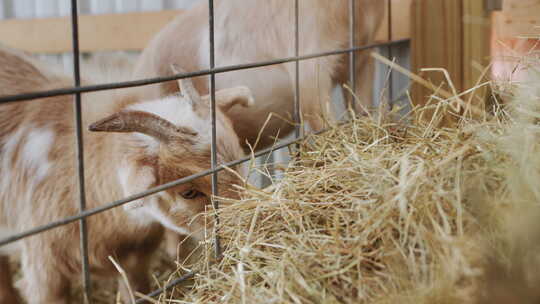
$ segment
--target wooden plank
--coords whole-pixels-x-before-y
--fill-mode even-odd
[[[413,72],[418,73],[437,86],[441,85],[444,90],[452,92],[452,88],[448,85],[448,81],[443,73],[430,71],[426,73],[419,72],[423,68],[437,68],[444,69],[448,72],[457,94],[478,85],[484,72],[489,75],[488,71],[483,70],[489,65],[491,50],[490,42],[491,32],[491,14],[485,6],[486,2],[477,0],[415,0],[413,7],[412,54],[412,60]],[[424,104],[429,100],[428,96],[434,93],[434,91],[414,85],[412,91],[415,104]],[[472,96],[462,96],[462,100],[471,101],[476,108],[483,108],[485,104],[486,90],[475,90]],[[452,121],[447,118],[446,122]]]
[[[461,90],[469,89],[476,86],[481,81],[486,81],[487,79],[483,78],[484,70],[480,67],[488,67],[491,59],[491,36],[492,32],[491,21],[491,13],[487,9],[485,1],[471,0],[463,0],[463,58],[463,82]],[[480,98],[471,100],[475,104],[480,107],[483,107],[487,91],[487,87],[473,92]],[[479,102],[482,104],[477,104]]]
[[[538,35],[538,26],[540,26],[540,1],[536,0],[503,0],[503,11],[494,13],[494,20],[495,30],[499,38],[513,38],[524,35]]]
[[[452,0],[414,0],[412,9],[411,53],[412,71],[429,80],[437,86],[447,82],[443,74],[438,72],[421,72],[421,68],[443,68],[447,70],[454,84],[458,88],[463,88],[462,55],[462,1]],[[413,85],[412,89],[413,97],[413,102],[421,105],[428,101],[427,96],[433,95],[433,91],[417,85]],[[451,88],[447,84],[443,84],[443,89],[451,92]]]
[[[396,40],[410,38],[411,28],[411,14],[412,0],[392,0],[392,14],[393,18],[392,23],[392,35],[391,40]]]
[[[392,26],[391,37],[389,37],[388,24],[388,7],[384,19],[383,23],[376,36],[376,41],[384,41],[404,39],[410,38],[411,28],[411,10],[412,0],[391,0],[392,18]],[[381,1],[387,1],[385,0],[378,0]]]
[[[80,47],[82,52],[127,50],[140,50],[144,48],[149,40],[164,26],[182,12],[182,10],[165,10],[167,11],[97,15],[87,15],[81,16],[79,21],[80,33]],[[0,21],[0,42],[8,46],[36,53],[62,53],[71,51],[71,27],[70,18],[50,18],[23,20],[11,19]]]

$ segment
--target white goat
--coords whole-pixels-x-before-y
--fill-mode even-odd
[[[84,132],[87,207],[92,208],[210,168],[210,130],[208,96],[200,97],[190,80],[182,80],[178,82],[183,94],[142,102],[139,94],[144,88],[119,92],[108,91],[83,94],[84,126],[96,120],[88,129],[107,133]],[[75,143],[72,101],[72,96],[58,96],[29,102],[11,103],[0,106],[0,236],[23,231],[78,213],[77,168],[75,164]],[[162,239],[163,227],[201,239],[206,225],[203,218],[197,215],[210,203],[211,179],[206,177],[173,188],[88,218],[89,252],[90,269],[94,275],[110,275],[116,272],[107,256],[113,256],[126,271],[133,289],[144,292],[149,290],[148,266],[150,257]],[[79,227],[76,222],[20,241],[23,281],[23,292],[28,303],[68,303],[70,283],[80,277]],[[52,73],[24,55],[12,50],[0,49],[0,96],[72,86],[70,78]],[[253,102],[249,89],[238,87],[217,92],[218,162],[223,163],[243,157],[243,152],[230,121],[222,112],[238,102],[246,106]],[[0,304],[17,303],[5,251],[0,258]],[[220,195],[235,196],[231,186],[240,181],[231,171],[219,174]],[[126,287],[122,284],[124,299],[128,300]]]
[[[215,0],[215,59],[216,67],[257,62],[294,56],[295,35],[294,0]],[[215,86],[219,89],[242,84],[250,87],[257,103],[251,108],[234,108],[228,112],[243,146],[246,140],[253,145],[269,113],[290,119],[293,113],[295,78],[295,63],[282,64],[218,74]],[[170,63],[178,63],[190,72],[209,68],[208,1],[202,1],[199,5],[181,14],[157,34],[144,51],[135,68],[134,78],[141,78],[170,75]],[[302,55],[347,48],[349,44],[349,0],[299,0],[299,51]],[[333,113],[328,103],[333,85],[348,82],[348,54],[300,61],[300,95],[301,111],[313,130],[320,130],[324,125],[324,119],[333,120]],[[383,18],[386,0],[355,0],[357,26],[356,45],[364,45],[372,42]],[[367,53],[359,53],[356,68],[358,76],[356,81],[357,93],[365,109],[371,106],[373,65]],[[288,134],[294,129],[292,125],[280,119],[273,119],[266,125],[257,149],[264,148],[271,144],[279,129],[281,137]],[[168,82],[146,91],[152,99],[179,91],[175,82]],[[194,80],[195,86],[202,92],[208,92],[208,77],[199,77]]]

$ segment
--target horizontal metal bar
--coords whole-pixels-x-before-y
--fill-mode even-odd
[[[125,88],[149,85],[164,82],[180,79],[202,76],[240,70],[267,66],[291,62],[298,60],[302,61],[327,56],[336,55],[396,44],[409,41],[409,39],[398,40],[380,43],[376,43],[364,46],[325,52],[315,54],[284,58],[255,63],[235,65],[210,69],[202,70],[195,72],[177,74],[172,76],[151,78],[131,81],[75,87],[63,88],[45,91],[36,92],[14,95],[0,97],[0,104],[15,102],[32,100],[42,98],[67,95],[114,89]]]
[[[153,188],[144,191],[93,209],[88,209],[76,215],[70,216],[60,220],[22,232],[0,240],[0,247],[27,237],[65,225],[72,223],[83,218],[95,215],[130,202],[142,198],[197,179],[223,170],[227,167],[238,165],[251,160],[251,155],[243,158],[220,165],[213,170],[209,169]],[[286,141],[278,145],[254,153],[254,157],[265,155],[303,140],[307,138],[310,135],[316,135],[326,131],[329,129],[322,129],[324,130],[309,134],[300,138]]]
[[[152,298],[176,286],[181,283],[194,277],[196,273],[194,272],[190,272],[172,281],[164,287],[156,290],[146,295],[147,297]],[[135,303],[142,303],[149,302],[149,301],[143,298],[139,298]]]

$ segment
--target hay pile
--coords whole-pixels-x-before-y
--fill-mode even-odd
[[[294,161],[286,168],[283,179],[262,190],[247,186],[242,200],[225,202],[220,212],[224,257],[219,263],[212,259],[211,242],[203,244],[205,253],[201,261],[192,266],[180,266],[178,274],[194,269],[198,273],[192,282],[161,296],[159,303],[480,303],[504,302],[537,303],[539,292],[530,288],[540,281],[535,275],[540,265],[533,246],[540,244],[539,210],[540,190],[540,88],[536,83],[531,89],[523,86],[516,101],[505,109],[497,108],[489,120],[474,121],[461,118],[457,128],[438,128],[431,119],[424,123],[417,119],[425,109],[417,109],[409,116],[411,123],[388,123],[362,118],[310,138],[301,144]],[[435,111],[436,115],[443,115],[445,111]]]

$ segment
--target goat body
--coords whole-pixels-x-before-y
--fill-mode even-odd
[[[84,132],[84,153],[87,208],[92,208],[210,168],[210,125],[208,111],[208,96],[202,97],[193,88],[190,80],[182,80],[180,84],[185,94],[144,101],[139,97],[144,88],[113,92],[108,91],[83,94],[83,125],[104,133]],[[0,106],[0,235],[24,231],[78,213],[78,190],[72,96],[58,96],[27,102],[9,103]],[[164,227],[201,239],[206,225],[200,216],[194,219],[210,203],[211,181],[206,177],[176,187],[87,218],[90,268],[93,274],[109,275],[116,272],[107,256],[113,256],[126,271],[133,289],[145,292],[149,290],[148,266],[150,257],[162,239]],[[23,292],[28,303],[68,303],[70,282],[80,277],[81,262],[79,224],[72,223],[19,241],[23,276]],[[0,47],[0,95],[10,95],[72,86],[70,78],[53,73],[22,53]],[[218,162],[229,162],[244,155],[229,120],[220,109],[227,109],[236,103],[250,104],[253,98],[245,87],[218,91]],[[0,247],[0,303],[17,303],[6,254]],[[223,195],[234,195],[229,188],[239,181],[233,173],[225,172],[219,175]],[[125,287],[122,282],[124,299],[128,299]]]
[[[295,16],[294,0],[215,0],[215,67],[221,67],[230,65],[251,63],[295,56]],[[282,136],[289,134],[294,126],[279,117],[291,120],[294,106],[295,68],[294,62],[217,74],[216,89],[245,84],[252,90],[256,101],[254,106],[247,109],[235,108],[228,112],[243,145],[246,140],[253,145],[269,114],[273,112],[277,116],[270,120],[262,132],[258,148],[263,148],[271,144],[279,129]],[[181,14],[157,34],[144,51],[135,68],[134,77],[141,78],[170,75],[169,64],[178,63],[190,72],[209,68],[208,4],[203,1],[199,5]],[[303,55],[345,48],[349,47],[349,0],[300,0],[299,5],[299,54]],[[335,84],[342,84],[348,81],[348,54],[301,61],[299,67],[301,112],[314,131],[324,127],[324,119],[333,120],[333,113],[328,103],[331,91]],[[385,1],[377,0],[357,0],[355,13],[357,24],[355,45],[364,45],[373,41],[384,15]],[[357,95],[365,109],[369,108],[372,98],[372,83],[373,65],[367,52],[359,52],[356,63],[357,77],[356,81]],[[146,91],[152,99],[178,91],[176,82],[168,82]],[[201,92],[208,92],[208,77],[195,78],[195,85]]]

